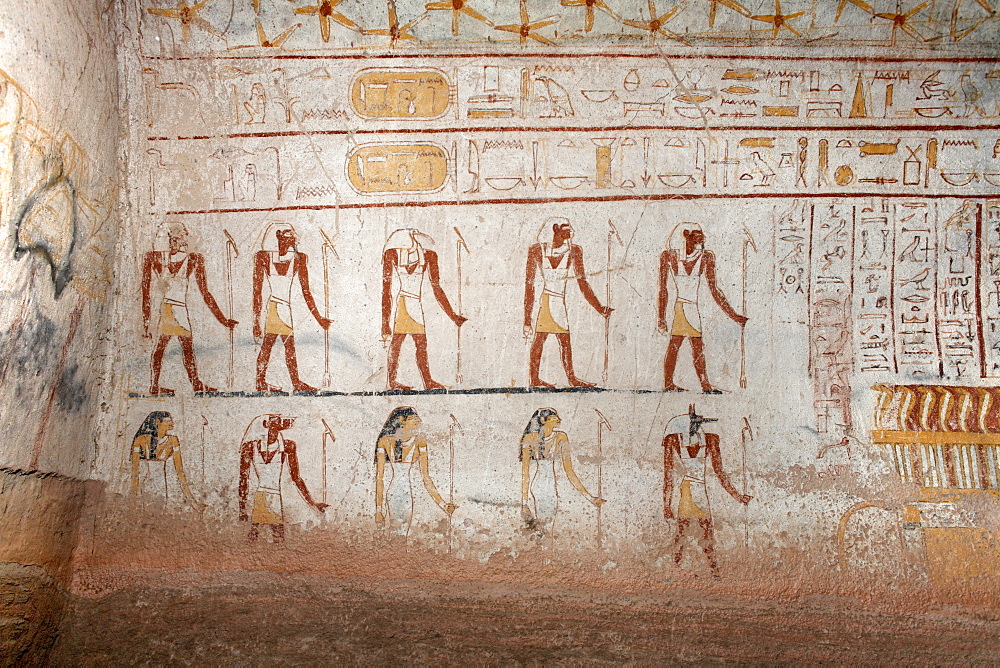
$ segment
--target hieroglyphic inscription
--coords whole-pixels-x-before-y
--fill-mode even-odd
[[[983,352],[982,375],[989,378],[1000,377],[1000,202],[990,201],[983,204],[980,229],[977,235],[979,242],[979,282],[981,313],[981,331]]]
[[[979,208],[976,202],[968,201],[950,215],[945,211],[940,214],[937,295],[938,331],[943,377],[958,380],[978,377],[980,370],[980,355],[978,331],[979,324],[976,276],[976,242],[975,235]]]
[[[896,368],[894,345],[894,325],[891,300],[893,275],[893,245],[894,239],[891,221],[893,205],[884,200],[875,200],[869,205],[860,207],[857,223],[858,233],[855,239],[855,254],[854,329],[856,349],[855,358],[857,371],[864,373],[879,372],[894,372]]]
[[[901,203],[895,207],[895,249],[894,312],[898,318],[897,354],[900,371],[907,377],[923,379],[940,375],[940,360],[937,345],[937,331],[935,315],[935,294],[937,258],[937,239],[934,212],[927,202],[914,201]]]

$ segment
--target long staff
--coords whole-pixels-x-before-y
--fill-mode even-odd
[[[618,231],[612,221],[608,220],[609,228],[607,242],[606,273],[606,292],[605,307],[610,307],[611,297],[611,251],[613,239],[618,241],[619,245],[624,245]],[[604,328],[604,353],[602,377],[602,382],[606,384],[608,377],[609,360],[610,326],[610,317],[605,317]]]
[[[462,235],[457,226],[453,228],[457,236],[456,245],[458,285],[457,302],[459,316],[463,314],[463,307],[462,294],[463,290],[462,265],[462,254],[463,248],[466,253],[471,253]],[[461,344],[462,336],[462,329],[460,325],[456,332],[457,340],[456,383],[460,384],[464,382],[464,378],[461,370],[462,360]]]
[[[749,440],[754,440],[753,430],[749,422],[748,417],[744,416],[743,421],[744,425],[741,431],[742,459],[743,494],[748,494],[748,488],[746,464],[747,446],[747,437],[749,434]],[[744,505],[744,519],[745,535],[744,542],[745,548],[748,547],[749,536],[748,519],[748,505]]]
[[[329,320],[330,310],[329,299],[330,301],[329,288],[329,264],[327,250],[332,251],[335,256],[337,255],[335,247],[333,243],[324,231],[320,227],[320,232],[324,239],[322,247],[323,273],[324,295],[324,317]],[[323,386],[329,388],[331,384],[329,334],[329,325],[324,331],[324,367]]]
[[[603,499],[603,449],[602,445],[603,437],[603,430],[605,427],[611,432],[611,425],[609,421],[596,407],[595,411],[599,417],[598,425],[597,444],[598,471],[597,494],[598,499]],[[602,503],[597,506],[597,542],[598,550],[602,549],[603,538],[602,531]]]
[[[758,249],[756,243],[748,228],[744,225],[744,239],[742,253],[742,286],[741,303],[742,315],[746,316],[746,290],[748,263],[748,247],[752,247],[755,253]],[[739,385],[741,389],[747,389],[745,344],[745,324],[741,326],[740,351],[740,376]]]
[[[326,421],[324,417],[320,419],[324,427],[324,431],[322,437],[322,485],[321,496],[323,505],[327,503],[327,438],[334,443],[336,439],[332,429]]]
[[[224,229],[224,234],[226,238],[227,258],[228,307],[229,315],[230,320],[234,319],[234,300],[232,276],[233,274],[233,258],[239,256],[239,252],[235,241],[229,232]],[[235,328],[229,328],[230,350],[230,354],[227,383],[230,390],[232,390],[234,385],[235,353]]]
[[[454,414],[450,414],[451,423],[449,426],[449,506],[454,506],[454,450],[455,430],[457,429],[464,437],[464,430]],[[449,522],[449,553],[451,553],[453,546],[453,512],[448,514]]]

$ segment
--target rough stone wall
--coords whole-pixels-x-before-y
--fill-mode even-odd
[[[115,2],[38,2],[14,0],[0,4],[0,256],[0,429],[5,436],[0,446],[0,654],[5,664],[43,663],[60,623],[71,574],[70,565],[87,488],[81,480],[90,476],[97,440],[94,433],[104,372],[114,248],[118,227],[119,133]]]
[[[960,600],[992,600],[999,433],[992,390],[997,364],[998,183],[996,23],[991,2],[698,3],[586,2],[178,2],[124,2],[124,23],[134,40],[123,57],[127,217],[118,256],[114,348],[94,470],[113,492],[92,511],[96,526],[78,556],[80,588],[141,578],[145,570],[241,568],[382,577],[425,577],[657,587],[720,578],[737,592],[840,591],[869,597],[895,587]]]

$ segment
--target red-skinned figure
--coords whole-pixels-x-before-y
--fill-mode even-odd
[[[305,501],[319,512],[324,512],[328,504],[318,503],[312,498],[305,483],[301,477],[295,442],[284,437],[283,432],[292,427],[295,419],[277,414],[268,414],[254,419],[246,430],[240,448],[240,466],[238,487],[239,505],[239,520],[250,522],[249,539],[254,542],[258,539],[261,526],[270,526],[274,543],[284,540],[284,510],[281,492],[281,481],[286,463],[289,475]],[[250,486],[250,474],[252,470],[257,483],[251,495]]]
[[[674,231],[668,241],[668,247],[660,256],[658,287],[657,314],[658,329],[665,334],[670,333],[664,364],[664,389],[668,391],[684,391],[673,380],[679,350],[685,338],[690,341],[694,368],[704,393],[717,394],[722,392],[711,385],[707,372],[699,307],[699,292],[703,275],[715,301],[726,315],[742,327],[748,319],[734,310],[718,286],[716,276],[716,260],[714,254],[704,248],[705,236],[699,225],[691,223],[681,223]],[[672,322],[668,329],[666,313],[670,293],[669,282],[674,283],[675,303]],[[677,240],[678,230],[682,235],[681,248],[675,248],[670,244]]]
[[[284,347],[286,366],[295,392],[310,392],[318,389],[302,382],[298,372],[291,304],[293,284],[298,282],[306,305],[312,315],[324,330],[329,328],[331,321],[320,314],[310,289],[308,273],[308,256],[296,249],[297,238],[292,226],[273,222],[265,233],[261,250],[255,254],[253,278],[253,310],[254,318],[253,333],[255,340],[262,340],[256,366],[256,389],[260,392],[274,392],[282,390],[267,383],[267,371],[273,346],[280,336]],[[264,287],[266,281],[269,291],[266,301],[266,313],[262,313],[265,306]]]
[[[388,387],[392,390],[410,390],[410,387],[396,382],[400,350],[407,335],[411,336],[416,349],[416,361],[425,389],[445,389],[443,385],[432,378],[429,367],[422,298],[422,287],[425,274],[429,279],[434,296],[447,316],[460,328],[468,319],[454,312],[441,285],[438,257],[435,251],[423,247],[419,238],[431,239],[415,229],[400,229],[391,234],[385,245],[382,258],[382,302],[381,327],[382,339],[389,342],[388,367]]]
[[[676,416],[668,422],[662,444],[664,448],[664,485],[663,490],[664,518],[678,520],[672,547],[675,563],[679,565],[682,559],[684,546],[683,539],[692,519],[696,519],[703,533],[699,541],[713,576],[718,577],[719,571],[714,552],[714,526],[707,490],[707,465],[709,460],[722,488],[741,504],[747,505],[753,497],[741,493],[735,488],[723,467],[718,434],[702,432],[701,425],[717,420],[698,416],[692,403],[687,414]],[[680,484],[676,510],[674,503],[674,491],[678,477]]]
[[[569,383],[575,387],[594,387],[593,383],[585,382],[576,376],[573,365],[571,339],[565,301],[567,283],[575,279],[585,299],[601,316],[608,318],[613,311],[610,307],[602,306],[586,278],[582,248],[572,243],[573,229],[567,219],[555,217],[547,219],[542,235],[551,227],[552,241],[533,244],[529,249],[526,268],[523,327],[525,338],[533,337],[529,358],[529,386],[534,387],[554,387],[540,378],[540,364],[545,340],[549,334],[554,334],[559,345],[562,363]],[[540,273],[543,282],[535,322],[532,327],[532,317],[535,312],[535,280]]]
[[[188,232],[181,223],[171,223],[165,226],[168,247],[164,249],[157,248],[145,254],[141,278],[141,304],[145,337],[151,337],[152,295],[154,279],[162,300],[158,315],[157,341],[152,354],[150,393],[156,395],[169,395],[175,393],[172,389],[161,387],[160,382],[163,355],[170,339],[176,337],[181,347],[185,370],[195,392],[216,391],[201,381],[198,374],[193,342],[193,332],[188,311],[188,291],[191,278],[195,279],[197,287],[210,311],[223,327],[234,328],[238,322],[225,317],[208,288],[204,259],[201,254],[188,252]]]

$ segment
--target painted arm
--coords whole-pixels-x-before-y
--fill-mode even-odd
[[[142,454],[148,452],[148,448],[151,438],[149,435],[143,435],[133,440],[131,456],[131,491],[132,495],[138,495],[138,480],[140,460]]]
[[[376,514],[375,518],[378,526],[384,526],[386,513],[384,511],[384,478],[385,464],[387,460],[387,452],[380,439],[380,442],[376,449],[376,455],[375,459],[376,467],[376,487],[375,492],[376,500]]]
[[[324,512],[328,505],[323,503],[318,503],[313,500],[303,479],[300,474],[299,462],[297,456],[297,450],[295,442],[290,440],[285,440],[284,445],[285,455],[289,470],[290,477],[305,500],[310,505],[320,512]]]
[[[446,514],[451,515],[458,506],[452,503],[446,503],[434,484],[429,473],[429,461],[426,442],[422,438],[418,437],[415,445],[417,449],[416,457],[418,457],[419,465],[423,483],[428,493],[434,501]]]
[[[742,326],[747,322],[748,318],[735,312],[718,286],[716,278],[716,268],[715,257],[713,253],[705,250],[705,276],[713,298],[727,316]]]
[[[239,521],[248,521],[249,517],[247,510],[249,479],[249,475],[253,453],[253,449],[258,441],[247,441],[241,444],[240,453],[240,465],[238,486],[239,508]]]
[[[144,257],[141,282],[141,303],[144,331],[145,335],[149,337],[149,322],[151,315],[151,285],[153,272],[159,270],[159,263],[156,251],[152,252],[147,252]]]
[[[531,444],[527,440],[531,436],[524,436],[521,441],[521,471],[522,475],[521,486],[521,495],[522,511],[529,512],[530,477],[531,455]]]
[[[532,325],[532,317],[534,309],[535,297],[535,292],[534,287],[536,275],[542,258],[542,250],[540,244],[534,244],[529,248],[526,269],[524,307],[524,318],[523,325],[526,336],[530,336]]]
[[[204,259],[203,255],[196,253],[190,253],[190,266],[195,276],[196,282],[206,304],[211,312],[222,325],[229,328],[234,328],[238,323],[238,321],[227,318],[222,312],[216,301],[212,295],[208,287]]]
[[[261,250],[256,253],[255,256],[252,286],[252,306],[254,319],[253,330],[253,335],[256,340],[262,338],[261,315],[263,303],[263,282],[268,272],[270,259],[267,251]]]
[[[431,284],[434,295],[444,311],[455,324],[460,327],[468,320],[465,317],[455,313],[452,308],[444,291],[440,284],[440,280],[438,260],[436,252],[429,250],[425,250],[425,256],[426,264],[428,269]]]
[[[593,291],[586,277],[582,248],[574,244],[571,250],[571,262],[573,263],[579,287],[586,301],[599,313],[605,318],[609,317],[614,309],[601,305],[596,295]]]
[[[668,284],[672,260],[670,251],[663,251],[660,255],[658,281],[657,308],[657,321],[658,329],[665,333],[668,329],[668,325],[666,319],[666,311],[669,299],[669,291]]]
[[[397,261],[396,249],[389,249],[384,252],[382,262],[383,271],[382,282],[382,325],[381,329],[383,340],[387,340],[391,336],[390,319],[392,308],[392,294],[391,296],[393,272]]]
[[[589,493],[575,472],[572,462],[571,450],[568,438],[564,432],[557,432],[557,446],[560,452],[563,466],[567,478],[575,489],[582,495],[588,498],[588,500],[596,506],[603,504],[605,500]]]
[[[674,456],[679,453],[680,441],[680,434],[667,434],[664,438],[662,443],[664,448],[664,474],[663,501],[664,515],[665,519],[671,519],[674,517],[672,507],[672,503],[674,484]]]
[[[748,495],[739,493],[733,485],[728,475],[723,468],[721,456],[720,442],[720,438],[718,434],[706,433],[705,438],[707,451],[711,459],[712,465],[722,487],[735,499],[744,505],[748,504],[752,497]]]
[[[309,310],[313,316],[324,330],[329,328],[332,321],[322,316],[319,312],[311,291],[308,275],[307,261],[308,259],[305,253],[298,253],[296,265],[298,277],[304,299]]]

